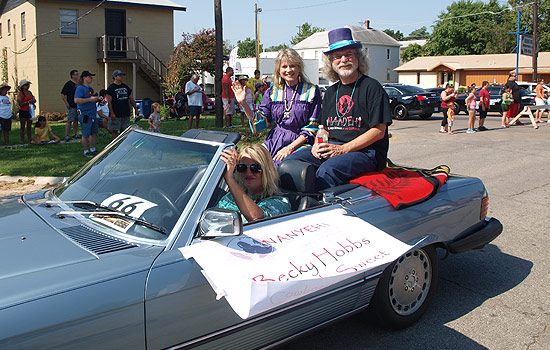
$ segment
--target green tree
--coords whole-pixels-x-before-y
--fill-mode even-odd
[[[503,53],[507,53],[515,46],[510,44],[515,40],[511,35],[507,35],[514,22],[510,17],[510,12],[505,11],[505,6],[499,4],[497,0],[491,0],[485,4],[483,1],[461,0],[451,4],[446,10],[440,14],[437,22],[433,27],[433,31],[425,47],[426,53],[430,55],[457,55]],[[498,13],[493,14],[488,12]]]
[[[235,47],[234,46],[230,41],[231,40],[224,40],[223,47],[223,55],[227,55],[226,56],[230,55],[231,50]]]
[[[239,58],[256,57],[256,53],[255,49],[256,41],[250,38],[247,38],[242,41],[237,41],[238,50],[237,53],[237,57]],[[258,51],[262,52],[262,46],[260,43],[260,50]]]
[[[284,44],[274,45],[276,46],[271,46],[265,49],[265,51],[270,51],[268,52],[274,51],[278,51],[282,49],[289,48],[289,46],[287,44],[283,43]]]
[[[404,34],[400,31],[399,30],[395,31],[391,29],[386,29],[382,31],[387,34],[396,40],[399,41],[403,40],[404,36]]]
[[[428,39],[430,36],[425,26],[422,27],[411,32],[405,39],[406,40],[417,40]]]
[[[168,96],[173,96],[190,78],[192,74],[204,72],[215,73],[215,33],[214,29],[203,29],[194,34],[182,33],[182,40],[176,47],[167,64],[168,73],[165,78],[164,87]]]
[[[422,46],[418,44],[414,43],[405,48],[401,53],[401,59],[403,62],[407,62],[417,57],[424,56],[426,55],[423,46]]]
[[[295,45],[297,44],[308,37],[317,32],[320,32],[325,30],[324,28],[316,27],[312,26],[310,23],[306,22],[305,23],[299,26],[298,27],[298,32],[296,36],[292,37],[290,41],[291,45]]]

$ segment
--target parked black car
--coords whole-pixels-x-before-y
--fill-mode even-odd
[[[489,112],[497,112],[501,113],[501,105],[502,97],[500,93],[504,85],[489,85],[490,103]],[[520,89],[522,101],[520,107],[520,112],[524,106],[530,105],[534,105],[534,99],[533,95],[524,89]],[[467,93],[459,94],[455,102],[459,107],[461,111],[467,114],[467,109],[466,105],[465,100],[468,95]],[[479,90],[482,88],[476,88],[476,92],[475,94],[478,101],[479,101]],[[456,111],[455,109],[455,114],[459,114]]]
[[[394,118],[401,120],[407,119],[408,115],[418,115],[423,119],[429,119],[434,112],[439,112],[440,110],[441,99],[438,93],[430,92],[416,86],[396,84],[384,84],[383,86],[390,100],[390,104]]]

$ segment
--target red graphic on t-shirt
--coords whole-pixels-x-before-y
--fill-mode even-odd
[[[342,95],[338,101],[337,106],[338,110],[341,115],[344,115],[351,111],[353,107],[354,103],[349,95]]]

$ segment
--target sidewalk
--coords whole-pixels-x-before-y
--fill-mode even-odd
[[[12,176],[8,176],[0,175],[0,197],[11,195],[15,195],[37,191],[54,187],[63,181],[64,177],[34,177]]]

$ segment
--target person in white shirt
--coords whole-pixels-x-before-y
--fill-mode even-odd
[[[4,137],[4,145],[9,145],[9,135],[11,130],[12,118],[12,107],[11,102],[7,94],[11,88],[7,83],[2,83],[0,86],[0,128]]]
[[[202,96],[202,90],[198,84],[199,76],[198,74],[193,74],[190,81],[187,82],[185,86],[185,93],[188,97],[189,113],[189,130],[192,126],[193,117],[196,117],[196,128],[199,128],[199,122],[200,116],[202,112],[203,103]]]
[[[99,127],[108,130],[108,122],[110,113],[108,103],[106,97],[106,91],[107,90],[103,89],[99,91],[100,100],[97,102],[96,107],[97,111],[96,114],[97,118],[99,121]]]

